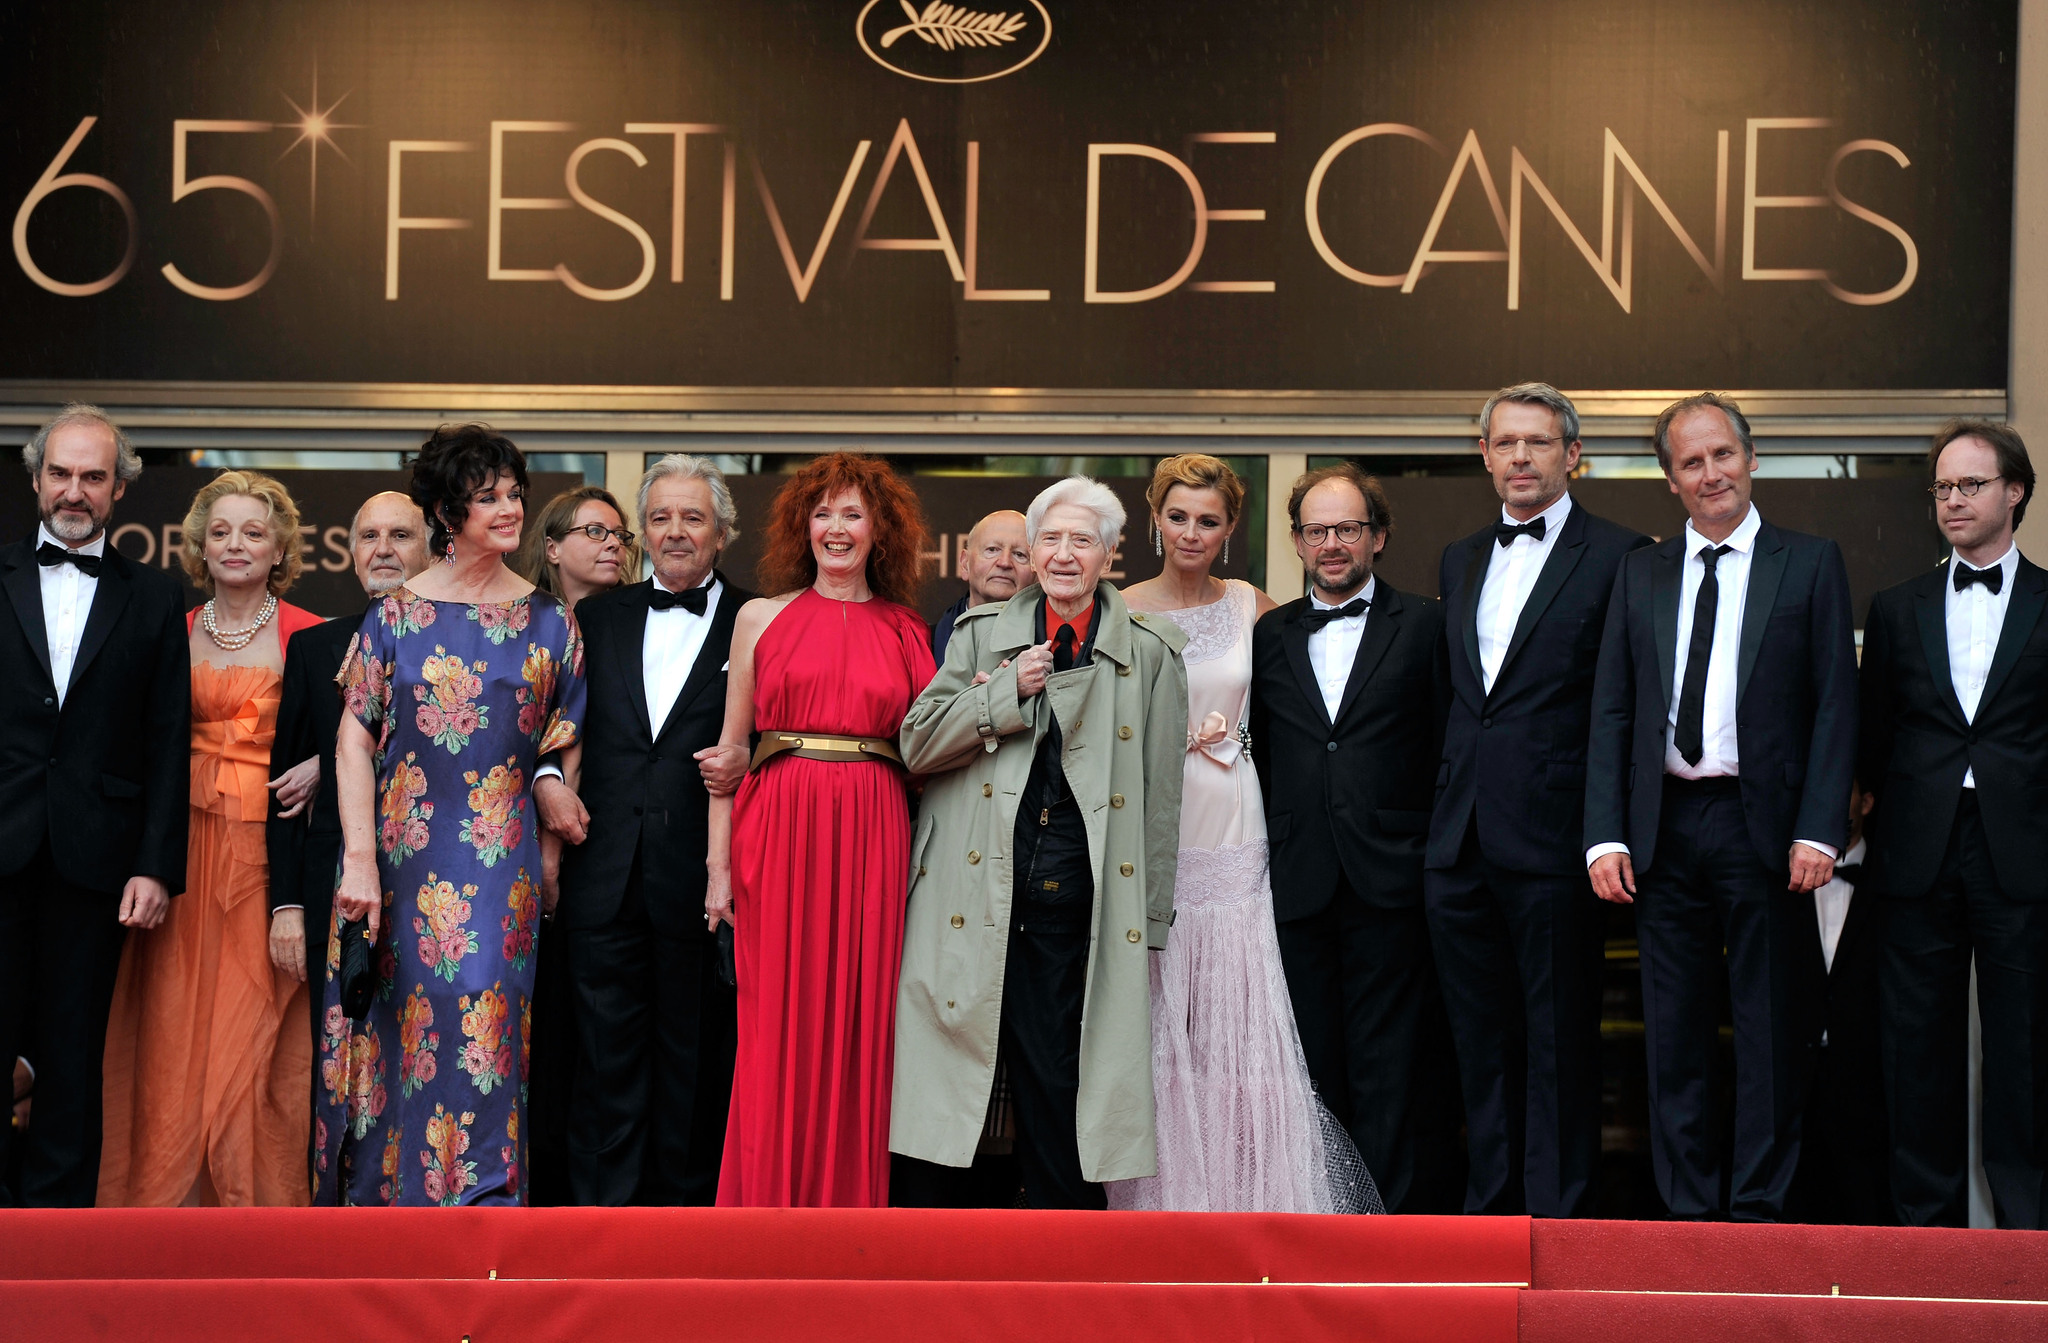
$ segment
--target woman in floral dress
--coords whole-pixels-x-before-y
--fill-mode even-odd
[[[558,840],[540,829],[529,790],[537,760],[554,755],[575,786],[584,691],[580,635],[568,610],[505,567],[521,535],[526,473],[517,447],[480,425],[439,429],[415,460],[410,493],[428,518],[439,563],[370,608],[338,678],[345,700],[336,776],[345,843],[323,1005],[314,1138],[315,1204],[441,1205],[525,1202],[523,1130],[530,1000],[543,902],[551,905]],[[376,990],[364,1019],[351,1022],[340,1005],[340,923],[365,915],[373,931]]]

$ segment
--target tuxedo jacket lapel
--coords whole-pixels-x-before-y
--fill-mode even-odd
[[[1399,619],[1404,603],[1402,595],[1382,580],[1378,584],[1356,657],[1339,706],[1336,721],[1341,721],[1386,654],[1399,630]]]
[[[1787,564],[1787,547],[1775,528],[1766,523],[1760,527],[1752,555],[1739,646],[1736,700],[1740,704],[1759,654]]]
[[[632,704],[642,734],[651,742],[654,735],[646,690],[644,664],[644,640],[649,611],[649,596],[652,579],[634,585],[629,591],[630,600],[620,619],[620,637],[612,642],[621,685]]]
[[[1283,622],[1282,643],[1289,663],[1296,675],[1303,693],[1316,712],[1328,724],[1329,717],[1320,683],[1311,664],[1307,649],[1309,631],[1301,622],[1301,616],[1309,609],[1309,602],[1305,602]]]
[[[2015,575],[2014,587],[1991,665],[1979,703],[1979,716],[1991,703],[2031,637],[2048,601],[2048,574],[2021,557]]]
[[[33,541],[24,541],[8,548],[0,579],[14,608],[23,633],[52,688],[54,684],[51,666],[48,635],[44,617],[39,569],[34,557]]]
[[[657,732],[662,736],[684,716],[687,709],[725,667],[732,629],[740,601],[729,582],[719,575],[721,590],[711,624],[690,672]],[[644,610],[641,619],[644,628]]]
[[[1561,591],[1584,554],[1584,511],[1573,506],[1519,616],[1501,667],[1502,677],[1532,635],[1536,624]]]
[[[1915,594],[1913,605],[1916,623],[1936,695],[1954,716],[1959,725],[1967,726],[1968,721],[1954,690],[1952,667],[1949,658],[1945,616],[1945,587],[1950,578],[1948,564],[1946,560],[1936,570],[1931,584],[1924,583]],[[1988,698],[1990,686],[1987,682],[1986,695],[1980,698],[1980,710]],[[2012,626],[2012,610],[2009,604],[2007,626]],[[2014,604],[2018,602],[2019,593],[2016,588],[2013,599]]]
[[[1492,551],[1497,548],[1490,533],[1484,533],[1472,543],[1459,598],[1463,604],[1458,614],[1458,626],[1461,631],[1463,646],[1476,682],[1480,688],[1482,696],[1486,693],[1483,663],[1479,648],[1477,626],[1478,606]]]
[[[78,652],[71,670],[69,688],[77,684],[106,642],[129,601],[132,583],[131,562],[117,553],[110,543],[106,548],[93,602],[86,621]]]
[[[1653,631],[1659,670],[1661,698],[1667,712],[1670,706],[1675,670],[1678,612],[1682,590],[1682,569],[1684,561],[1684,539],[1682,534],[1659,545],[1654,552],[1651,569]]]

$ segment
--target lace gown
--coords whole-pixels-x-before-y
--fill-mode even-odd
[[[1173,928],[1165,951],[1151,957],[1152,1045],[1159,1175],[1109,1184],[1112,1208],[1196,1211],[1382,1212],[1377,1190],[1354,1146],[1314,1093],[1292,1013],[1279,951],[1268,878],[1267,837],[1260,782],[1240,739],[1250,692],[1256,589],[1232,580],[1223,599],[1207,606],[1163,613],[1184,629],[1190,708]]]

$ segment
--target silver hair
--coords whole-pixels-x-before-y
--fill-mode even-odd
[[[1125,507],[1109,487],[1089,477],[1076,475],[1061,480],[1043,490],[1031,503],[1026,513],[1027,540],[1034,545],[1044,518],[1053,507],[1068,505],[1084,508],[1095,514],[1100,537],[1106,549],[1114,551],[1120,542],[1127,517]]]
[[[640,529],[646,531],[647,501],[653,485],[659,480],[671,477],[703,480],[713,494],[715,518],[721,537],[721,546],[730,544],[739,537],[737,510],[723,473],[707,458],[689,454],[672,453],[663,456],[647,468],[639,484],[636,504]]]
[[[142,473],[143,463],[123,431],[105,411],[93,405],[73,402],[67,404],[50,420],[40,427],[22,451],[22,461],[32,479],[39,478],[49,438],[58,429],[68,425],[89,423],[103,426],[113,434],[117,449],[116,478],[122,482],[132,482]]]
[[[1504,402],[1540,405],[1550,409],[1558,418],[1561,436],[1566,445],[1580,438],[1580,420],[1574,404],[1567,396],[1549,384],[1541,382],[1526,382],[1501,389],[1485,402],[1479,417],[1482,439],[1490,439],[1490,419],[1495,407]]]

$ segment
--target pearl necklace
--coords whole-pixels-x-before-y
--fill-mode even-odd
[[[274,616],[278,605],[277,597],[273,594],[267,594],[253,624],[242,630],[222,631],[217,627],[215,602],[210,598],[202,610],[201,624],[209,638],[224,651],[239,651],[247,647]]]

